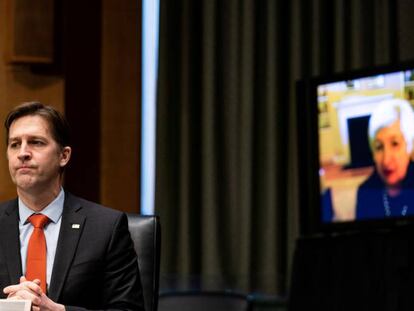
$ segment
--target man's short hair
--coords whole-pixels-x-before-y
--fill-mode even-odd
[[[389,100],[385,100],[378,104],[371,116],[369,121],[368,132],[369,139],[371,148],[377,132],[383,128],[391,126],[395,121],[400,121],[400,128],[405,140],[407,147],[407,152],[411,153],[413,149],[414,137],[414,111],[409,102],[402,99],[391,99]]]
[[[48,122],[52,135],[54,139],[61,148],[65,147],[70,145],[70,141],[69,128],[68,124],[65,118],[56,110],[53,107],[45,105],[39,102],[27,102],[20,105],[16,106],[13,110],[9,112],[6,118],[4,123],[6,130],[6,145],[8,144],[9,134],[10,128],[13,122],[22,117],[29,116],[40,116]]]

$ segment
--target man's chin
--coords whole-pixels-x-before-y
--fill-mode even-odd
[[[24,191],[28,191],[34,188],[35,187],[35,183],[33,179],[31,178],[18,178],[14,181],[15,183],[17,188]]]

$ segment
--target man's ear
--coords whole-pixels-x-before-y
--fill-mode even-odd
[[[71,156],[71,147],[67,146],[62,148],[60,158],[60,167],[65,167],[69,161]]]

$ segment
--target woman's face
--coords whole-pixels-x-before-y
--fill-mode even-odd
[[[397,121],[392,124],[379,130],[376,134],[373,144],[374,161],[378,172],[382,179],[388,187],[392,187],[399,186],[401,182],[405,177],[410,159],[410,155],[408,154],[405,140],[400,128],[400,121]]]

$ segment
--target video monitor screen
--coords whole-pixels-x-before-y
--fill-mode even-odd
[[[407,217],[414,215],[414,166],[413,161],[414,125],[414,69],[377,74],[346,80],[317,84],[319,160],[319,176],[321,200],[321,219],[323,223],[347,222],[352,221]]]

